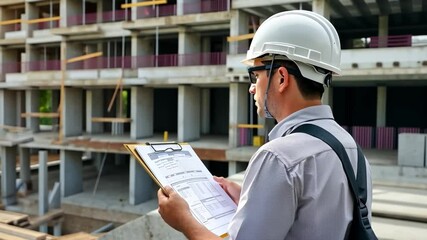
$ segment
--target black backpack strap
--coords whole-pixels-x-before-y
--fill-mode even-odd
[[[330,146],[339,157],[346,175],[353,198],[355,202],[352,227],[350,231],[350,239],[377,239],[371,227],[369,219],[369,212],[366,206],[367,196],[367,190],[366,167],[365,158],[359,146],[357,146],[358,155],[357,176],[357,183],[356,181],[353,168],[344,147],[340,141],[330,133],[324,129],[316,125],[310,124],[304,124],[297,127],[292,133],[300,132],[301,133],[305,133],[320,139]]]
[[[354,199],[359,205],[359,200],[358,187],[356,183],[354,172],[350,161],[343,145],[330,133],[324,129],[318,126],[311,124],[303,124],[294,129],[291,133],[298,133],[296,132],[304,133],[308,134],[314,137],[318,138],[328,144],[334,151],[340,159],[345,173],[347,177],[350,189]],[[365,182],[366,184],[366,179]]]
[[[361,150],[360,146],[358,145],[357,144],[358,152],[358,157],[357,176],[358,194],[361,201],[365,204],[366,204],[367,200],[367,185],[366,168],[365,157]]]

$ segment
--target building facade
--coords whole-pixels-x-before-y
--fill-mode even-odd
[[[150,1],[127,0],[1,0],[0,5],[0,124],[5,129],[16,127],[31,130],[31,141],[4,141],[1,158],[3,170],[13,171],[18,155],[21,161],[20,179],[30,182],[29,160],[34,151],[46,149],[59,156],[61,195],[64,199],[83,191],[83,158],[94,159],[94,164],[100,165],[104,156],[128,160],[129,204],[137,205],[151,199],[156,189],[144,171],[128,154],[122,143],[166,140],[191,143],[202,160],[221,163],[229,175],[243,170],[256,147],[249,147],[256,141],[260,143],[273,123],[257,118],[254,104],[248,93],[249,84],[245,66],[239,62],[244,58],[252,35],[263,20],[278,12],[297,9],[310,10],[321,14],[331,20],[340,35],[342,50],[342,75],[334,77],[332,87],[325,92],[324,103],[332,106],[337,121],[347,128],[363,148],[396,149],[398,132],[425,132],[427,127],[427,45],[423,37],[427,35],[427,2],[420,0],[349,1],[343,0],[163,0]],[[14,187],[16,175],[2,175],[2,195],[4,204],[15,204]]]

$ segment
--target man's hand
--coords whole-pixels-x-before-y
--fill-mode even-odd
[[[159,207],[158,211],[166,223],[175,229],[183,233],[188,239],[193,240],[223,240],[211,232],[194,218],[190,211],[188,203],[177,193],[170,187],[166,186],[164,190],[160,189],[158,191],[158,203]]]
[[[237,205],[239,202],[241,191],[241,186],[236,183],[222,177],[218,177],[214,176],[214,180],[219,183],[219,184],[224,190],[231,198]]]
[[[165,222],[175,229],[182,232],[185,226],[186,222],[192,221],[193,217],[191,213],[188,205],[186,201],[170,187],[166,186],[164,190],[160,189],[158,191],[158,203],[159,207],[158,211]]]

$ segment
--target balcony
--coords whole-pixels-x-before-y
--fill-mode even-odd
[[[205,53],[183,54],[166,54],[155,56],[156,55],[139,56],[134,58],[135,68],[152,67],[160,67],[183,66],[211,65],[226,65],[226,52],[213,52],[211,53]]]
[[[99,19],[98,17],[98,13],[94,12],[95,13],[90,13],[79,15],[71,16],[67,18],[67,27],[82,25],[94,24],[98,23],[115,22],[124,21],[128,19],[130,19],[131,14],[131,10],[129,9],[125,9],[127,10],[119,10],[104,12],[100,14]]]
[[[225,65],[226,61],[226,52],[210,52],[208,53],[180,54],[147,55],[145,56],[123,56],[103,57],[88,59],[83,61],[75,62],[67,64],[67,70],[98,69],[111,69],[116,68],[129,69],[153,67],[163,67],[186,66],[213,65]],[[24,72],[33,71],[57,71],[61,70],[61,64],[60,60],[49,60],[45,61],[35,61],[23,63],[11,63],[6,63],[2,65],[2,73],[14,73],[21,72],[21,66]]]
[[[21,70],[22,66],[20,62],[14,62],[10,63],[4,63],[1,65],[0,66],[0,73],[6,74],[9,73],[16,73],[21,72]]]
[[[388,36],[378,36],[370,37],[370,41],[368,45],[370,48],[391,47],[403,47],[412,46],[412,35],[392,35]]]
[[[47,29],[58,28],[59,26],[59,20],[54,20],[56,21],[41,22],[35,25],[35,30],[42,30]]]
[[[149,18],[162,17],[169,16],[173,16],[177,14],[177,11],[176,4],[172,4],[174,5],[157,5],[153,7],[152,6],[148,7],[141,7],[137,8],[137,19]]]
[[[33,71],[56,71],[61,70],[61,64],[60,60],[45,60],[47,61],[41,60],[43,61],[35,61],[27,62],[23,63],[23,68],[24,72]]]
[[[184,3],[183,10],[183,14],[206,13],[209,12],[213,12],[226,11],[228,8],[228,1],[226,0],[201,0],[200,2],[196,3]]]

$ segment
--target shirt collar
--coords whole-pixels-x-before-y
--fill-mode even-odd
[[[269,135],[269,141],[282,136],[285,132],[287,133],[292,130],[294,126],[298,125],[304,122],[311,121],[319,119],[333,119],[332,111],[329,105],[316,105],[318,106],[313,106],[305,108],[293,113],[281,121],[270,131]]]

